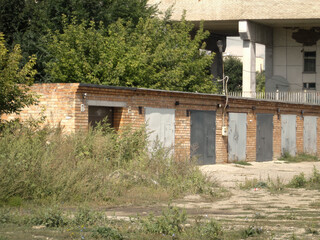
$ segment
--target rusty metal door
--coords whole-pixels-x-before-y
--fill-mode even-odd
[[[257,121],[256,140],[256,160],[257,162],[270,161],[273,159],[273,114],[257,114],[257,118],[256,116]]]
[[[246,160],[246,140],[247,134],[246,136],[247,126],[247,114],[245,113],[229,113],[228,135],[228,162],[242,161]]]
[[[174,144],[175,132],[175,110],[173,109],[155,108],[145,108],[145,119],[147,124],[147,128],[149,133],[149,140],[151,144],[150,149],[151,149],[156,142],[159,142],[162,146],[170,148],[173,148]]]
[[[304,152],[306,153],[315,155],[317,152],[317,117],[313,116],[305,116],[304,119]]]
[[[288,153],[293,156],[295,156],[296,152],[296,115],[281,115],[281,148],[282,154]]]
[[[191,155],[198,157],[198,161],[200,165],[210,164],[214,164],[216,159],[215,152],[216,125],[216,111],[202,111],[192,110],[191,113]]]

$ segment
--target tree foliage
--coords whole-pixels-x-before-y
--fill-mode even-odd
[[[93,22],[88,24],[85,20],[79,25],[75,17],[70,25],[66,20],[62,32],[51,33],[48,43],[48,50],[53,59],[46,66],[52,82],[81,82],[97,84],[164,89],[169,90],[211,92],[215,90],[209,68],[212,62],[213,55],[199,54],[199,48],[205,48],[204,40],[208,37],[209,33],[200,28],[192,39],[191,34],[193,25],[185,21],[169,23],[165,20],[154,18],[140,19],[136,26],[121,20],[105,28],[102,23],[98,26]]]
[[[240,59],[236,57],[232,56],[227,56],[224,60],[224,67],[225,75],[228,76],[229,76],[228,87],[228,91],[237,92],[242,91],[242,63]]]
[[[65,19],[70,22],[75,15],[79,23],[83,21],[89,21],[102,22],[105,27],[121,18],[125,21],[130,21],[134,24],[137,24],[140,18],[147,18],[155,14],[157,10],[156,6],[149,6],[146,0],[56,0],[0,0],[0,30],[5,34],[7,43],[12,47],[16,44],[20,44],[25,64],[28,60],[29,55],[36,54],[38,60],[36,68],[38,69],[37,81],[46,81],[46,77],[44,71],[44,63],[51,59],[47,54],[46,47],[46,43],[42,41],[42,36],[44,36],[50,31],[57,31],[61,32],[63,28]]]
[[[257,72],[256,75],[256,91],[259,92],[265,92],[265,71],[260,71],[262,72]]]
[[[32,104],[35,100],[33,96],[28,92],[28,86],[32,84],[34,76],[37,72],[33,68],[37,59],[34,56],[30,58],[28,62],[23,66],[21,68],[20,63],[22,58],[21,54],[21,50],[19,45],[15,45],[11,53],[8,51],[5,45],[4,35],[0,32],[0,115],[18,112],[24,107]]]

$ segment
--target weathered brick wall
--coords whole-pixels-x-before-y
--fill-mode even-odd
[[[247,161],[255,161],[256,157],[256,132],[257,126],[256,115],[252,112],[247,115],[247,141],[246,145]]]
[[[56,126],[60,125],[64,127],[67,132],[74,131],[75,127],[75,93],[78,88],[79,84],[75,83],[76,84],[36,84],[31,87],[31,91],[35,93],[38,97],[38,104],[26,108],[17,115],[13,114],[8,116],[3,116],[2,119],[10,120],[18,117],[23,120],[27,120],[31,118],[36,119],[40,119],[42,116],[46,117],[46,122],[53,126]]]
[[[47,122],[55,126],[61,124],[67,132],[71,132],[75,130],[88,130],[88,101],[92,100],[118,102],[122,102],[126,103],[126,107],[116,107],[114,113],[114,124],[116,129],[120,129],[124,126],[129,124],[133,127],[138,127],[145,124],[145,107],[164,108],[175,109],[175,153],[177,158],[183,160],[190,155],[190,115],[186,114],[190,110],[216,111],[216,163],[224,163],[228,162],[228,137],[222,137],[222,119],[225,100],[224,96],[172,92],[152,90],[120,88],[101,87],[77,84],[36,84],[31,88],[41,96],[39,105],[23,110],[20,116],[23,120],[31,116],[38,116],[41,112],[41,108],[45,107],[44,113],[47,117]],[[303,152],[303,118],[301,118],[301,111],[303,108],[305,116],[311,115],[319,117],[317,124],[318,137],[317,144],[318,154],[320,157],[320,106],[292,104],[244,99],[229,98],[227,112],[243,113],[247,113],[247,126],[246,161],[255,161],[256,157],[256,131],[257,127],[256,116],[257,113],[270,113],[274,114],[273,121],[273,152],[274,158],[278,158],[281,154],[281,119],[278,118],[278,108],[281,114],[295,114],[297,117],[297,152]],[[225,116],[225,125],[228,125],[228,113]],[[139,107],[142,107],[142,114],[139,114]],[[84,111],[80,111],[82,103],[84,107]],[[178,101],[179,105],[174,104]],[[86,98],[83,97],[86,92]]]
[[[273,154],[274,158],[279,158],[281,155],[281,120],[280,115],[279,115],[276,113],[273,118]]]
[[[304,151],[304,121],[302,116],[297,115],[296,120],[297,125],[296,128],[296,139],[297,153],[303,153]]]

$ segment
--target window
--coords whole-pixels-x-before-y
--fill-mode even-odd
[[[303,88],[307,90],[315,90],[316,88],[316,83],[303,83]]]
[[[310,52],[304,52],[304,72],[310,72],[315,73],[316,71],[316,52],[314,51]]]

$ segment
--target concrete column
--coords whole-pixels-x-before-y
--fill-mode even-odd
[[[248,97],[256,97],[256,56],[255,43],[259,43],[263,44],[267,46],[272,46],[273,38],[273,34],[272,29],[263,25],[245,20],[241,20],[243,21],[239,21],[239,34],[243,42],[243,83],[242,87],[243,91],[243,96]],[[270,56],[269,60],[272,59],[272,51],[268,53]],[[272,66],[272,60],[271,63]]]
[[[255,42],[253,42],[249,40],[243,40],[243,82],[242,89],[244,98],[245,97],[255,97],[256,85],[256,51]]]
[[[273,47],[269,45],[270,46],[266,45],[265,48],[265,80],[266,78],[265,84],[265,88],[266,92],[270,92],[271,90],[266,87],[270,85],[268,84],[267,84],[273,76]]]

